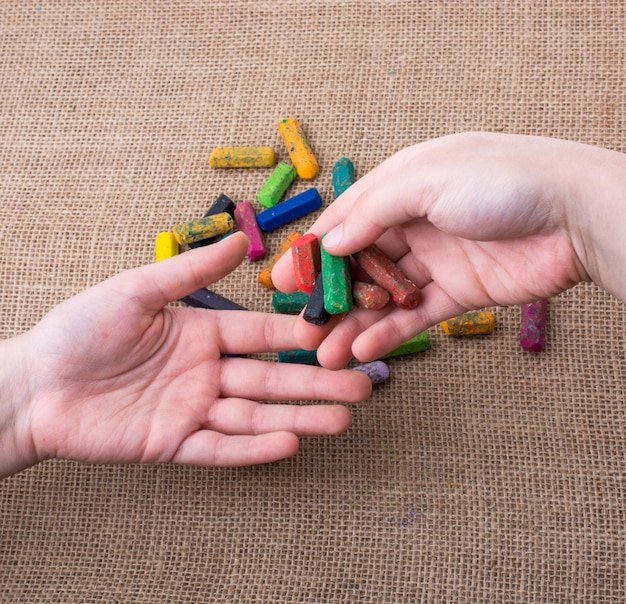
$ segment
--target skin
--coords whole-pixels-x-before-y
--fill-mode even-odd
[[[261,400],[326,400],[356,402],[368,397],[372,388],[366,375],[352,371],[333,372],[319,367],[266,362],[254,359],[221,357],[230,353],[243,354],[296,348],[293,316],[240,311],[211,311],[193,308],[171,307],[167,304],[219,279],[233,270],[244,258],[248,241],[240,232],[216,244],[191,251],[161,262],[127,271],[83,292],[54,308],[30,331],[0,343],[0,477],[7,476],[49,458],[64,458],[90,463],[175,463],[223,466],[236,466],[274,461],[297,453],[300,436],[341,433],[349,427],[352,415],[344,405],[263,404]]]
[[[325,210],[309,231],[319,236],[328,233],[322,245],[334,255],[349,255],[374,242],[421,288],[423,299],[418,309],[407,311],[391,306],[376,312],[357,309],[321,328],[299,320],[294,329],[300,347],[318,349],[318,359],[326,368],[344,367],[353,356],[362,361],[372,361],[428,327],[466,311],[501,304],[519,304],[555,295],[582,281],[593,281],[619,298],[626,301],[626,167],[625,154],[563,140],[507,134],[465,133],[436,139],[404,149],[362,177]],[[285,292],[294,290],[293,269],[283,257],[271,275],[276,286]]]

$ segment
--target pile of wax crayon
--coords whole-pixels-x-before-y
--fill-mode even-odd
[[[203,217],[174,227],[158,234],[156,241],[156,261],[179,254],[181,245],[195,247],[210,244],[233,230],[236,226],[248,236],[247,258],[252,263],[267,257],[267,250],[264,239],[266,234],[322,207],[322,198],[314,186],[284,201],[283,196],[296,177],[306,180],[312,179],[319,173],[319,165],[296,118],[283,118],[276,124],[293,165],[277,160],[275,151],[270,147],[218,147],[209,156],[209,165],[215,168],[274,168],[256,197],[263,210],[257,213],[250,201],[235,204],[225,193],[219,196]],[[274,291],[271,304],[278,313],[301,314],[305,320],[316,325],[325,325],[332,315],[347,313],[354,307],[378,311],[391,303],[408,311],[420,305],[421,291],[374,243],[351,257],[334,256],[328,253],[316,235],[291,232],[282,243],[280,252],[272,257],[259,275],[258,282],[268,290],[275,290],[271,277],[272,268],[283,254],[291,253],[298,292],[288,294]],[[520,344],[525,350],[539,351],[544,349],[547,311],[547,300],[523,305]],[[492,333],[497,325],[494,313],[486,311],[471,311],[440,323],[445,334],[452,336],[485,335]],[[218,310],[245,310],[243,307],[204,288],[182,299],[187,305]],[[345,156],[336,162],[332,171],[333,190],[336,198],[356,181],[354,164]],[[423,332],[401,345],[383,358],[424,351],[430,348],[429,333]],[[295,350],[279,353],[279,362],[317,363],[316,351]],[[354,368],[367,372],[374,384],[383,381],[389,376],[389,369],[382,360]],[[352,262],[372,281],[352,280]]]

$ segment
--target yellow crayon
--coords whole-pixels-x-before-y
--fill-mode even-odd
[[[269,290],[276,289],[271,279],[271,272],[275,265],[282,256],[290,250],[292,242],[303,236],[297,232],[291,232],[283,242],[282,242],[280,251],[271,258],[267,265],[259,275],[258,278],[259,283]]]
[[[481,335],[490,334],[496,327],[496,319],[494,314],[488,311],[470,311],[449,319],[440,323],[445,333],[450,336],[460,336]]]
[[[312,179],[318,174],[319,168],[318,163],[305,137],[298,121],[294,118],[282,118],[278,123],[278,130],[290,156],[292,162],[296,169],[298,176],[303,179]]]
[[[217,147],[210,155],[208,162],[211,167],[218,168],[254,168],[273,167],[276,163],[276,157],[274,149],[270,147],[248,146],[232,147],[234,146],[226,146],[224,147]]]
[[[165,231],[159,233],[157,236],[155,246],[155,258],[157,262],[175,256],[179,254],[179,244],[171,231]]]
[[[192,243],[198,241],[226,233],[233,229],[234,223],[232,216],[225,212],[207,216],[202,218],[178,225],[171,230],[180,245]]]

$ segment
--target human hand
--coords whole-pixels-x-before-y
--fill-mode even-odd
[[[372,390],[368,378],[359,371],[334,372],[318,367],[267,362],[243,358],[222,358],[222,354],[241,354],[297,348],[293,333],[294,316],[240,311],[209,311],[204,309],[171,307],[166,305],[228,274],[240,263],[246,253],[247,239],[239,232],[217,244],[189,251],[169,260],[126,271],[71,298],[50,311],[31,331],[1,344],[0,353],[16,367],[12,374],[0,373],[10,387],[0,388],[11,421],[0,422],[7,446],[2,447],[3,433],[0,429],[0,451],[14,450],[15,456],[0,455],[0,477],[52,456],[92,463],[177,463],[232,466],[270,462],[296,453],[299,435],[337,434],[348,428],[352,415],[343,405],[263,405],[258,400],[319,399],[353,402],[365,399]],[[7,437],[6,426],[12,424],[14,432]]]
[[[609,258],[619,256],[599,234],[613,230],[608,240],[620,244],[626,233],[615,233],[611,226],[625,210],[611,206],[611,197],[623,198],[624,155],[615,152],[560,140],[526,136],[468,133],[429,141],[401,151],[364,176],[331,204],[309,230],[321,237],[325,232],[324,247],[334,255],[349,255],[374,242],[422,289],[422,303],[410,312],[392,306],[376,312],[357,309],[321,328],[300,320],[296,325],[296,337],[302,348],[318,348],[318,358],[324,367],[343,367],[354,356],[363,362],[375,359],[426,328],[465,311],[498,304],[513,304],[551,297],[589,277],[618,295],[626,295],[612,279]],[[276,266],[271,277],[278,288],[286,292],[295,289],[290,258],[283,258]],[[604,245],[603,254],[596,253]]]

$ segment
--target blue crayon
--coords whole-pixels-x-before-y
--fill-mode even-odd
[[[335,197],[336,199],[338,197],[354,183],[356,179],[354,166],[350,159],[343,157],[336,162],[332,171],[332,178]]]
[[[320,195],[316,188],[311,188],[274,206],[257,214],[257,222],[263,231],[272,231],[317,209],[322,206],[322,200]]]

